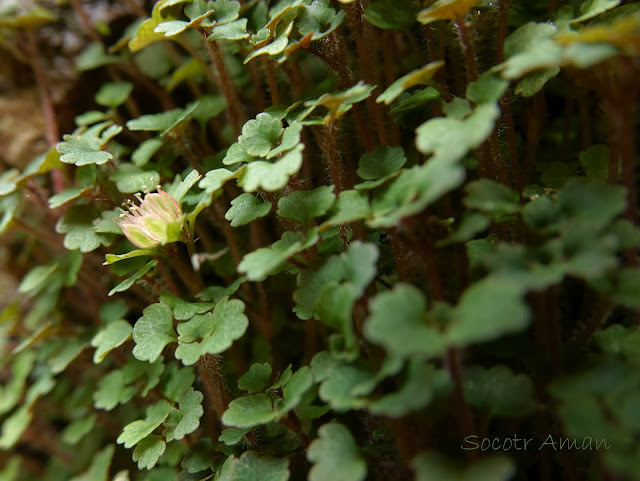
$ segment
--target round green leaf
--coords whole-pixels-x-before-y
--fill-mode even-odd
[[[144,361],[155,362],[158,358],[167,344],[177,341],[177,337],[173,327],[173,321],[171,310],[165,305],[160,303],[151,305],[144,309],[142,317],[138,319],[133,330],[133,338],[136,344],[133,350],[133,355],[139,360]]]
[[[361,481],[365,479],[367,472],[367,466],[366,462],[359,453],[356,443],[348,429],[341,424],[334,422],[322,426],[318,431],[320,437],[312,442],[307,451],[307,459],[314,464],[309,473],[308,480],[313,481],[333,481],[337,480],[346,481]]]

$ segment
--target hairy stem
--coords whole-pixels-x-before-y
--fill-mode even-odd
[[[463,19],[458,19],[455,23],[460,42],[465,58],[466,73],[467,85],[477,80],[479,75],[474,44],[470,36],[469,27]]]
[[[172,265],[176,272],[183,282],[188,291],[194,296],[204,289],[204,284],[199,271],[194,271],[190,260],[185,259],[184,251],[178,248],[178,246],[174,243],[166,246],[166,250]]]
[[[345,183],[342,163],[337,145],[337,136],[335,120],[331,119],[325,127],[324,145],[323,146],[325,162],[335,188],[336,195],[338,195],[345,190]]]
[[[184,133],[182,132],[177,132],[170,134],[170,138],[175,142],[178,147],[180,151],[188,161],[191,166],[199,173],[202,173],[203,170],[198,159],[193,151],[183,137]]]
[[[610,151],[608,180],[611,184],[618,181],[618,157],[621,163],[622,182],[627,191],[627,207],[624,215],[629,221],[635,224],[637,220],[637,197],[634,164],[634,116],[637,100],[640,90],[637,81],[637,69],[630,59],[614,59],[603,66],[597,73],[603,98],[603,105],[609,121]],[[638,257],[636,248],[627,249],[626,255],[627,266],[636,266],[640,263]]]
[[[366,48],[363,32],[365,23],[363,16],[363,7],[361,1],[357,1],[343,6],[347,13],[347,23],[356,45],[363,80],[370,85],[376,85],[377,83],[371,62],[369,52],[376,49]],[[374,116],[379,142],[383,145],[388,145],[389,141],[386,128],[381,104],[375,102],[375,96],[370,96],[366,102],[370,116]]]
[[[504,59],[504,44],[507,34],[507,24],[509,8],[510,8],[512,0],[498,0],[498,10],[499,14],[498,19],[498,31],[497,54],[497,63],[501,63]]]
[[[456,348],[451,348],[447,351],[446,358],[446,366],[454,386],[454,399],[455,407],[461,438],[463,439],[475,433],[472,411],[465,398],[463,387],[462,371],[460,357],[460,351]],[[476,455],[475,451],[468,449],[465,453],[469,459],[474,459]]]
[[[510,90],[507,90],[504,97],[500,101],[502,115],[501,119],[505,129],[508,147],[508,153],[509,165],[511,172],[511,176],[514,186],[519,193],[521,190],[521,177],[518,151],[517,140],[513,115],[513,111],[511,106],[512,100],[512,95]]]
[[[212,417],[205,411],[206,416],[209,418],[205,428],[208,437],[216,440],[219,421],[222,417],[228,406],[229,401],[225,384],[219,370],[218,361],[214,355],[206,354],[199,358],[196,364],[197,370],[200,376],[206,405],[212,407],[216,415],[217,419]]]
[[[334,47],[335,55],[337,56],[339,68],[341,73],[340,77],[344,82],[346,79],[346,83],[342,88],[347,88],[353,86],[354,83],[348,73],[348,66],[346,50],[342,38],[334,32],[329,37]],[[355,121],[360,135],[361,141],[366,151],[370,152],[373,148],[368,129],[360,105],[354,104],[352,108]]]
[[[522,176],[520,180],[520,185],[527,185],[531,180],[534,172],[538,149],[542,135],[542,127],[545,120],[546,102],[544,93],[540,92],[531,99],[531,104],[529,108],[527,132],[527,141]]]
[[[230,250],[233,259],[236,266],[239,265],[242,260],[242,254],[238,240],[229,222],[224,217],[225,208],[221,196],[213,201],[212,209],[207,210],[212,214],[213,220],[218,228],[222,231],[226,242]]]
[[[241,123],[244,123],[244,117],[242,113],[242,108],[238,97],[233,85],[231,78],[224,61],[221,50],[215,41],[206,41],[207,33],[204,29],[200,31],[204,37],[204,44],[216,68],[218,75],[217,79],[220,89],[223,93],[227,102],[230,121],[236,136],[241,135]]]
[[[273,62],[271,59],[266,56],[261,56],[264,67],[267,75],[267,79],[271,96],[272,105],[280,105],[280,96],[275,74]]]
[[[285,417],[281,419],[281,423],[293,432],[299,438],[305,449],[309,446],[310,442],[309,438],[303,430],[302,425],[299,419],[292,409]]]
[[[43,114],[46,125],[46,134],[47,144],[51,147],[55,145],[60,140],[60,135],[54,108],[50,93],[50,87],[48,79],[43,66],[37,40],[35,33],[30,31],[27,35],[31,54],[31,66],[33,70],[39,90]],[[57,168],[51,172],[54,194],[63,190],[65,181],[63,172]]]

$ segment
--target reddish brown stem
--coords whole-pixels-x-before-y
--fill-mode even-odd
[[[61,443],[56,442],[57,434],[54,427],[42,421],[36,426],[31,426],[26,429],[22,436],[22,440],[32,445],[41,449],[55,459],[59,459],[68,466],[74,466],[76,462],[76,457],[67,450],[62,448]]]
[[[423,30],[425,41],[427,45],[428,61],[431,62],[437,61],[439,59],[435,44],[433,32],[433,28],[431,24],[423,24]]]
[[[455,23],[459,38],[465,58],[467,85],[477,80],[478,78],[478,69],[477,64],[474,44],[470,36],[469,27],[463,19],[458,19]]]
[[[158,273],[162,276],[162,280],[165,282],[167,287],[171,293],[179,297],[181,296],[180,290],[174,280],[173,276],[169,272],[165,266],[165,265],[160,262],[156,266]]]
[[[445,297],[445,293],[436,262],[437,256],[435,251],[434,238],[430,228],[427,232],[425,259],[428,279],[434,300],[439,301],[444,301]]]
[[[172,265],[174,269],[183,282],[188,291],[195,297],[200,292],[204,289],[204,284],[199,272],[194,271],[190,261],[185,259],[186,255],[181,248],[179,249],[178,245],[174,243],[166,246],[166,250]]]
[[[275,75],[273,63],[271,59],[266,56],[262,56],[262,61],[267,75],[267,79],[271,96],[272,105],[280,105],[280,96]]]
[[[634,100],[626,98],[617,103],[608,110],[612,141],[611,144],[616,146],[621,162],[621,172],[623,181],[627,189],[628,199],[626,217],[632,222],[636,222],[635,204],[636,206],[635,177],[633,167],[633,116]],[[617,169],[617,159],[614,159],[615,165],[611,167],[615,176]],[[610,177],[613,175],[610,170]]]
[[[363,33],[364,20],[363,17],[363,6],[359,0],[355,2],[344,6],[347,13],[347,21],[349,29],[355,41],[357,51],[360,62],[360,66],[362,73],[362,77],[367,84],[374,85],[378,83],[376,80],[370,60],[369,54],[370,50],[376,50],[368,48],[365,44]],[[383,145],[388,145],[389,142],[381,104],[375,103],[375,96],[370,96],[367,100],[367,105],[370,116],[374,116],[379,142]]]
[[[463,439],[475,433],[472,411],[465,398],[464,394],[462,372],[460,357],[460,352],[455,348],[451,348],[447,351],[446,358],[446,365],[454,386],[454,401],[456,408],[456,415],[458,422],[461,438]],[[466,450],[465,453],[469,459],[474,459],[477,453],[473,450]]]
[[[591,96],[584,92],[580,92],[578,98],[580,122],[581,146],[583,151],[584,150],[588,149],[592,144],[591,122],[592,118],[590,110]]]
[[[71,2],[74,10],[78,16],[85,29],[94,42],[103,43],[99,33],[91,22],[82,4],[82,0],[72,0]],[[140,110],[132,97],[128,97],[125,101],[125,106],[132,118],[136,118],[140,116]],[[121,81],[120,77],[112,65],[108,65],[106,68],[108,74],[111,80],[115,82]]]
[[[379,276],[376,276],[375,279],[376,283],[377,282],[387,289],[391,290],[393,287],[392,285],[383,279]]]
[[[361,109],[359,105],[353,105],[353,113],[363,146],[366,152],[372,152],[373,148],[364,118]]]
[[[189,163],[197,172],[202,173],[202,168],[199,161],[191,148],[183,138],[184,132],[176,132],[170,134],[170,138],[175,142],[180,151],[188,161]]]
[[[329,170],[336,195],[339,196],[341,192],[349,188],[345,189],[345,177],[339,151],[337,145],[336,127],[333,119],[325,126],[325,135],[324,142],[322,147],[327,168]],[[342,238],[345,243],[347,242],[346,231],[345,226],[341,226],[339,231]]]
[[[521,190],[521,177],[517,142],[512,107],[511,108],[512,96],[511,91],[507,90],[506,94],[501,100],[502,122],[505,128],[509,155],[509,165],[514,186],[519,193]]]
[[[319,50],[309,47],[303,47],[302,49],[310,53],[316,57],[321,60],[331,69],[337,74],[342,84],[341,87],[346,88],[350,83],[350,79],[346,70],[336,61]]]
[[[511,96],[508,90],[505,96],[501,101],[502,122],[505,127],[509,149],[509,163],[510,163],[513,185],[516,189],[520,190],[519,171],[515,133],[511,103]],[[512,0],[499,0],[498,7],[499,14],[498,21],[497,63],[501,63],[504,59],[504,44],[507,34],[508,28],[507,23],[508,17],[508,13]],[[498,167],[499,179],[503,184],[508,185],[509,173],[500,153],[498,145],[499,159],[500,163]],[[494,144],[498,143],[497,140],[497,130],[495,134]],[[496,150],[495,144],[492,149]]]
[[[254,284],[258,294],[258,298],[261,306],[260,324],[262,333],[267,341],[271,344],[273,340],[273,322],[269,302],[269,298],[262,282],[257,282]]]
[[[526,185],[531,181],[535,168],[537,153],[542,134],[542,126],[545,120],[545,114],[546,106],[544,92],[540,92],[532,98],[528,117],[527,136],[527,143],[522,174],[521,185]]]
[[[199,358],[196,364],[201,381],[206,406],[211,406],[215,412],[217,419],[211,417],[209,412],[205,411],[205,419],[209,418],[205,428],[208,437],[212,439],[217,439],[217,428],[218,422],[222,417],[228,406],[228,398],[225,384],[219,371],[218,362],[214,356],[209,354],[205,354]]]
[[[498,126],[496,126],[489,139],[489,147],[495,170],[497,171],[497,175],[499,182],[506,186],[511,187],[511,182],[506,164],[502,155],[498,134]]]
[[[593,302],[589,304],[589,310],[585,309],[585,314],[582,320],[578,326],[574,335],[577,343],[583,346],[589,341],[594,333],[599,329],[600,329],[607,317],[611,312],[613,308],[613,305],[611,301],[596,294],[596,301],[594,306]]]
[[[281,421],[283,425],[284,425],[297,435],[306,450],[310,443],[309,437],[303,432],[302,425],[299,419],[292,409]]]
[[[49,146],[55,145],[59,140],[60,136],[52,100],[50,94],[49,82],[43,67],[37,40],[33,32],[29,32],[28,39],[32,53],[31,58],[31,63],[37,82],[41,98],[42,109],[46,122],[46,138]]]
[[[225,218],[225,209],[224,202],[221,197],[213,201],[212,209],[209,210],[211,213],[216,225],[222,232],[225,238],[225,240],[229,248],[236,267],[242,260],[242,255],[238,241],[232,228],[229,223]]]
[[[84,28],[89,35],[93,41],[101,43],[101,39],[99,34],[91,22],[82,4],[82,0],[71,0],[72,7],[78,16]]]
[[[548,338],[546,343],[548,347],[553,374],[556,376],[560,375],[562,368],[562,362],[561,347],[562,341],[557,317],[557,307],[558,303],[557,294],[557,287],[552,287],[544,294],[544,300],[545,312],[541,321],[547,323],[548,327],[547,330]]]
[[[400,281],[407,281],[409,277],[409,273],[407,265],[408,252],[405,244],[400,238],[399,230],[396,227],[391,233],[391,241],[398,279]]]
[[[395,57],[393,47],[393,42],[394,38],[392,32],[385,30],[383,33],[382,50],[384,66],[383,73],[384,71],[384,80],[385,88],[389,86],[396,80],[395,71]],[[395,121],[389,119],[390,131],[390,140],[392,145],[398,145],[401,143],[400,132],[399,128]]]
[[[346,88],[351,85],[351,80],[348,74],[346,63],[344,64],[335,61],[323,53],[313,48],[303,48],[320,59],[339,76],[341,84],[341,88]],[[367,128],[358,105],[354,105],[353,108],[354,115],[359,133],[365,149],[368,152],[372,150],[372,146]]]
[[[313,357],[318,351],[317,344],[317,320],[312,317],[305,322],[305,334],[304,357],[305,363],[309,363]]]
[[[418,451],[416,435],[414,428],[409,419],[405,417],[406,418],[394,419],[387,419],[385,423],[395,440],[399,455],[405,465],[410,466]],[[409,480],[413,478],[405,478]]]
[[[32,226],[21,219],[14,218],[12,222],[12,228],[23,231],[25,233],[30,235],[39,241],[43,241],[62,250],[63,246],[63,239],[57,235],[44,229],[38,229]]]
[[[614,185],[618,183],[619,177],[619,165],[620,155],[616,144],[611,141],[609,147],[608,170],[608,175],[607,179],[608,183]]]
[[[335,53],[337,57],[338,61],[340,76],[344,84],[344,88],[352,87],[353,83],[348,73],[348,65],[346,51],[342,39],[334,33],[329,37],[334,47]],[[353,113],[363,146],[367,152],[370,152],[373,148],[369,133],[360,105],[356,104],[352,107]]]
[[[206,31],[202,30],[204,38],[204,43],[209,54],[213,61],[217,71],[219,87],[227,101],[229,116],[235,135],[238,136],[241,134],[241,123],[244,123],[244,117],[242,113],[242,108],[233,85],[230,75],[227,69],[220,49],[215,41],[210,42],[206,40],[207,35]]]
[[[345,190],[345,185],[343,169],[339,151],[337,147],[337,140],[335,120],[331,119],[325,127],[325,135],[323,148],[325,155],[325,161],[334,185],[336,195],[338,195]]]
[[[28,32],[28,40],[31,53],[31,66],[34,72],[38,86],[41,102],[43,114],[46,126],[46,137],[49,147],[56,145],[60,138],[59,130],[53,104],[50,93],[50,88],[48,79],[43,66],[36,36],[34,32]],[[59,169],[54,169],[51,174],[54,193],[57,193],[63,190],[65,181],[63,172]]]
[[[150,79],[141,73],[134,61],[130,61],[125,65],[123,65],[123,71],[133,79],[141,84],[158,99],[163,110],[168,110],[173,109],[177,106],[166,90],[160,87]]]
[[[254,90],[253,103],[255,106],[256,110],[261,112],[264,111],[267,105],[264,90],[259,73],[259,70],[256,62],[248,62],[247,67],[248,71],[251,77],[252,85]]]
[[[148,15],[146,11],[134,0],[125,0],[127,4],[128,4],[130,8],[138,17],[142,18],[146,18]]]
[[[640,91],[637,81],[637,68],[631,59],[615,59],[603,66],[598,72],[600,88],[603,92],[603,105],[609,121],[610,138],[609,181],[614,184],[618,177],[618,158],[620,159],[621,167],[622,181],[627,190],[627,207],[624,215],[632,224],[637,222],[637,197],[634,166],[634,115],[636,100]],[[632,248],[626,251],[627,266],[636,266],[640,263],[638,257],[636,249]]]
[[[512,0],[498,0],[498,9],[499,13],[498,20],[498,32],[497,55],[497,63],[501,63],[504,59],[504,42],[506,38],[507,34],[507,25],[508,13]]]

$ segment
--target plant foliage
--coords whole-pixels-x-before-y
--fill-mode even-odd
[[[15,165],[0,152],[0,411],[0,481],[310,480],[314,481],[571,479],[640,480],[640,239],[635,158],[640,68],[640,9],[635,2],[603,0],[540,1],[418,0],[173,0],[3,3],[0,7],[0,46],[40,93],[49,147],[27,165]],[[71,54],[61,38],[72,38],[81,48]]]

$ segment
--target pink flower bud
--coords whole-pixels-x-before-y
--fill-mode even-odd
[[[140,202],[139,207],[131,203],[128,212],[122,213],[119,224],[125,236],[136,246],[140,248],[151,248],[173,242],[188,240],[188,235],[184,223],[184,218],[179,204],[173,197],[159,188],[157,193],[148,193],[142,199],[138,193],[136,197]]]

